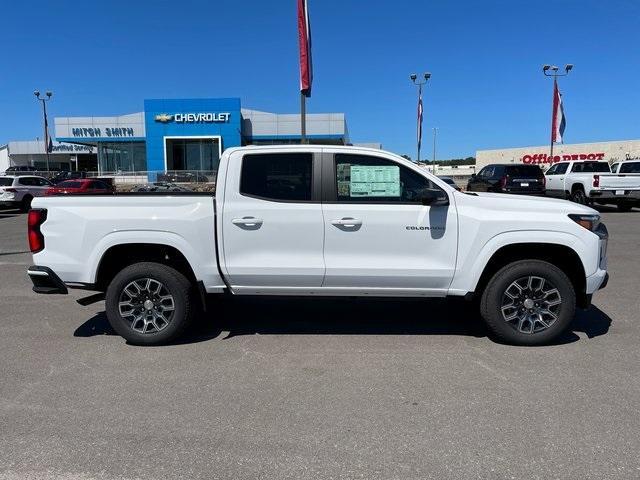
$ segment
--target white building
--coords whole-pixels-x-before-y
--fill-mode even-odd
[[[640,159],[640,140],[619,141],[558,145],[554,145],[553,154],[553,159],[550,158],[550,145],[529,147],[487,150],[480,150],[476,152],[476,166],[478,170],[489,164],[496,163],[514,163],[537,164],[546,169],[553,163],[565,160],[605,160],[611,164],[616,162],[635,159]]]
[[[46,171],[46,153],[44,141],[13,141],[0,146],[0,172],[4,172],[8,168],[12,166],[30,166],[42,171]],[[52,148],[49,154],[49,168],[56,170],[92,170],[91,165],[96,165],[96,149],[91,146],[60,142],[52,142]]]

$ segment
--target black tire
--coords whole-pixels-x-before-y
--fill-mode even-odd
[[[21,203],[20,208],[21,212],[25,213],[29,211],[31,207],[31,204],[33,197],[29,195],[25,195],[22,200]]]
[[[588,201],[584,191],[582,187],[573,188],[570,199],[574,202],[580,204],[585,205],[589,202]]]
[[[620,212],[630,212],[633,207],[633,205],[629,203],[618,203],[617,206],[617,210]]]
[[[498,340],[505,343],[530,346],[547,344],[558,338],[569,328],[575,315],[576,301],[574,286],[564,272],[548,262],[537,260],[521,260],[507,265],[493,275],[482,294],[480,305],[480,313],[488,327]],[[530,288],[519,291],[519,287],[512,286],[519,281],[519,286],[528,284]],[[545,288],[549,291],[556,290],[557,294],[548,295],[543,298]],[[521,293],[520,300],[513,299],[510,295],[516,292]],[[545,311],[551,312],[537,316],[536,312]],[[538,280],[528,281],[529,278],[544,279],[544,283]],[[515,312],[517,318],[506,320]],[[521,318],[533,318],[535,321],[527,320],[521,321]],[[531,309],[524,308],[524,301]],[[512,300],[515,306],[509,305]],[[535,289],[540,284],[540,290]],[[554,303],[553,307],[548,305]]]
[[[141,262],[126,267],[116,275],[107,288],[105,303],[108,320],[114,330],[131,344],[142,345],[159,345],[173,341],[181,335],[190,323],[192,310],[191,283],[183,274],[168,266],[150,262]],[[120,301],[130,304],[121,307]],[[129,292],[136,292],[140,294],[132,296]],[[143,293],[145,285],[148,293]],[[159,283],[163,288],[157,289]],[[174,310],[169,310],[172,304]],[[158,290],[154,296],[152,292]],[[166,296],[172,297],[169,301]],[[146,307],[147,301],[151,303]],[[130,286],[135,282],[135,286]]]

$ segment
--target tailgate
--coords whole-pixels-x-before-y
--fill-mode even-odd
[[[600,189],[613,189],[636,190],[640,189],[640,174],[613,174],[609,175],[600,175]]]

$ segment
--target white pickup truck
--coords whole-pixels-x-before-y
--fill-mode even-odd
[[[562,200],[487,193],[462,193],[413,163],[389,152],[355,147],[291,146],[231,148],[225,151],[220,162],[216,194],[154,193],[35,198],[29,216],[29,238],[35,264],[27,269],[37,293],[67,293],[68,286],[106,292],[106,312],[113,329],[133,344],[167,343],[182,333],[205,294],[337,296],[452,297],[477,298],[482,318],[500,341],[529,345],[550,342],[570,326],[576,307],[588,307],[593,293],[607,284],[606,257],[608,234],[596,210]]]
[[[581,204],[595,203],[616,205],[620,211],[627,211],[633,207],[640,204],[640,175],[636,173],[612,173],[608,163],[597,161],[565,161],[554,164],[545,174],[546,186],[546,195],[559,198],[566,198]]]

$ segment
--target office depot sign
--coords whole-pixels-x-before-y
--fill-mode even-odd
[[[521,157],[521,162],[527,164],[550,164],[562,161],[577,161],[600,160],[604,160],[605,153],[591,153],[569,154],[555,155],[552,157],[545,153],[540,154],[527,154]]]

